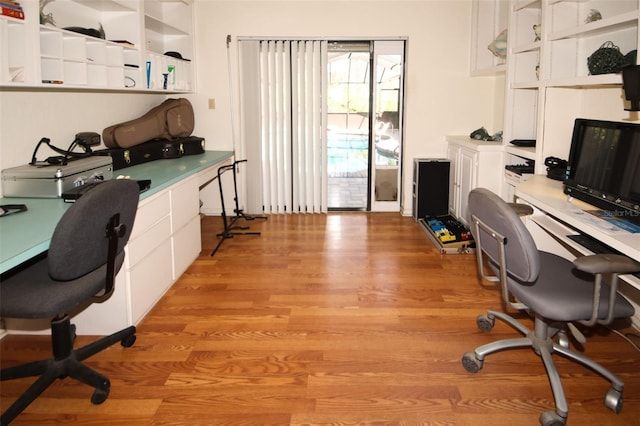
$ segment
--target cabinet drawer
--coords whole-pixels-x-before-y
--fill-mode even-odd
[[[170,286],[173,282],[172,273],[171,250],[170,240],[166,240],[132,269],[128,271],[132,320],[136,325],[143,317],[155,304]]]
[[[169,239],[171,235],[170,220],[167,215],[141,235],[137,236],[134,240],[130,240],[127,246],[127,262],[128,268],[131,268],[143,259],[164,241]]]
[[[193,177],[184,182],[171,188],[171,206],[172,230],[174,233],[188,223],[195,217],[199,215],[199,189],[197,183],[197,179]]]
[[[174,269],[175,274],[174,279],[178,279],[198,256],[201,250],[201,236],[200,217],[196,216],[184,227],[174,234],[172,239],[173,247]]]
[[[154,197],[142,200],[138,208],[132,232],[131,239],[135,239],[139,235],[144,233],[162,218],[169,215],[170,209],[170,198],[168,192],[163,192]]]

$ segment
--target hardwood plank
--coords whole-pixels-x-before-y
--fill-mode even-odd
[[[495,287],[479,285],[474,255],[444,255],[436,249],[413,219],[394,214],[334,213],[326,215],[279,215],[246,223],[261,236],[239,236],[226,240],[214,257],[208,256],[218,242],[216,234],[221,231],[221,218],[203,218],[203,252],[138,327],[138,339],[131,349],[116,345],[86,361],[112,380],[110,399],[98,407],[90,403],[91,388],[69,379],[59,380],[14,421],[16,425],[71,423],[75,424],[184,425],[420,424],[430,425],[538,424],[539,413],[553,408],[553,398],[541,359],[529,348],[489,355],[478,374],[467,373],[461,365],[462,354],[495,339],[517,337],[515,330],[499,321],[489,334],[476,329],[476,317],[488,309],[501,310],[500,293]],[[554,356],[569,400],[569,425],[634,425],[640,417],[640,357],[633,347],[615,334],[600,329],[590,334],[584,353],[606,366],[625,381],[625,407],[617,416],[601,404],[608,383],[590,370]],[[0,342],[0,356],[3,367],[50,356],[48,336],[8,336]],[[3,411],[31,382],[27,379],[2,382],[0,405]],[[90,336],[78,336],[78,345],[93,340]],[[533,324],[527,315],[518,315],[525,324]]]

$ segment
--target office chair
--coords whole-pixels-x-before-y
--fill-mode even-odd
[[[617,292],[617,275],[640,271],[640,263],[621,255],[595,255],[581,257],[572,262],[553,254],[537,250],[533,239],[515,210],[498,196],[487,189],[477,188],[470,192],[468,206],[472,231],[476,244],[479,273],[483,279],[501,284],[503,303],[518,310],[525,311],[534,318],[534,331],[528,328],[506,313],[489,310],[487,314],[478,316],[477,325],[483,331],[492,330],[496,317],[522,333],[526,337],[500,340],[479,347],[463,356],[462,363],[467,372],[475,373],[480,370],[487,355],[502,350],[529,347],[541,357],[548,374],[555,402],[555,411],[544,411],[539,418],[541,424],[545,426],[565,425],[568,413],[568,407],[558,372],[551,355],[557,353],[571,360],[590,368],[611,382],[611,387],[604,397],[604,405],[618,414],[622,408],[623,398],[623,382],[599,364],[583,355],[569,349],[568,342],[559,338],[559,332],[564,331],[567,324],[578,322],[588,326],[598,324],[607,324],[617,318],[628,318],[634,314],[634,307]],[[494,274],[487,273],[484,261],[485,257]],[[611,275],[610,283],[604,283],[603,275]]]
[[[51,334],[53,358],[29,363],[0,370],[1,381],[34,376],[40,376],[1,416],[0,425],[8,424],[58,378],[72,377],[95,388],[91,401],[95,405],[105,401],[109,395],[110,383],[108,378],[82,364],[83,360],[120,341],[127,348],[135,342],[135,326],[130,327],[78,349],[72,349],[75,338],[75,326],[71,324],[69,312],[90,303],[100,302],[109,297],[113,290],[115,277],[124,261],[124,248],[131,234],[139,198],[139,187],[135,181],[123,180],[115,180],[102,183],[86,193],[67,210],[55,228],[47,255],[17,272],[3,278],[0,288],[0,317],[31,319],[51,318]]]

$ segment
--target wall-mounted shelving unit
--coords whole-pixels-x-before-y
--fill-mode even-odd
[[[24,19],[0,16],[0,86],[19,88],[65,88],[95,90],[126,90],[164,92],[189,92],[194,90],[194,60],[192,4],[188,0],[145,1],[131,0],[56,0],[45,5],[42,12],[50,18],[41,24],[39,2],[23,1]],[[69,28],[103,30],[104,38],[87,35]],[[166,56],[165,52],[177,52],[180,57]]]
[[[535,8],[542,26],[539,77],[535,108],[531,107],[532,98],[525,101],[518,97],[519,86],[513,85],[507,89],[507,117],[506,141],[517,138],[537,139],[536,150],[507,149],[507,153],[536,160],[536,172],[545,173],[544,157],[565,153],[564,158],[568,155],[571,135],[554,133],[557,129],[556,123],[560,120],[566,120],[568,129],[572,128],[573,119],[580,115],[582,97],[588,90],[606,87],[621,90],[621,77],[619,73],[591,75],[587,63],[588,57],[605,43],[611,42],[620,48],[621,54],[626,54],[638,47],[638,27],[639,17],[637,0],[594,0],[588,1],[538,0],[530,2],[513,2],[511,22],[517,24],[521,15],[532,14],[526,10]],[[516,76],[525,71],[519,70],[517,58],[520,54],[517,45],[510,48],[510,55],[515,56],[513,61],[509,57],[508,70],[508,79],[510,83],[518,82]],[[516,34],[529,31],[528,26],[512,25],[512,31]],[[593,21],[587,19],[596,10],[603,18]],[[563,109],[565,113],[559,118],[558,111]],[[567,102],[563,107],[560,102]],[[556,96],[560,93],[567,96]],[[624,107],[621,101],[620,110]]]
[[[596,104],[603,100],[619,105],[619,111],[623,112],[624,104],[621,75],[617,73],[591,75],[586,59],[607,42],[611,42],[625,55],[637,49],[640,44],[638,30],[640,17],[638,0],[490,0],[475,0],[474,22],[479,23],[478,16],[500,16],[506,8],[508,16],[508,51],[505,65],[506,71],[505,110],[503,143],[504,164],[522,164],[530,160],[535,161],[535,173],[546,174],[544,159],[549,156],[568,157],[574,118],[596,113],[597,118],[610,119],[614,113],[601,112]],[[479,25],[474,31],[476,38],[471,47],[483,51],[471,55],[478,58],[486,48],[487,32],[494,31],[489,20],[485,19],[485,26]],[[536,147],[517,147],[508,142],[514,139],[536,139]],[[513,193],[513,186],[518,183],[505,178],[502,194],[508,199]],[[595,21],[587,19],[595,11],[600,12],[601,18]],[[472,75],[483,75],[473,71],[476,61],[472,65]],[[538,40],[534,26],[540,30]]]
[[[193,23],[191,9],[178,2],[144,1],[145,59],[151,64],[149,88],[164,86],[164,73],[168,73],[166,86],[181,91],[189,91],[193,89],[193,70],[191,60],[194,54],[192,34]],[[182,59],[164,55],[167,51],[179,53]]]

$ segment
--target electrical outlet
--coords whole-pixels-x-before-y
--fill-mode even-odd
[[[208,105],[209,109],[215,109],[215,98],[209,98],[208,101]]]

